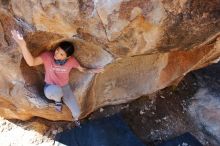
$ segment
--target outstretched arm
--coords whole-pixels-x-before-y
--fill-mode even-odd
[[[103,70],[105,69],[101,68],[90,69],[80,66],[76,68],[78,69],[78,70],[82,72],[95,73],[102,73],[105,71]]]
[[[16,41],[20,48],[23,56],[25,60],[29,66],[34,66],[38,65],[43,64],[43,59],[42,61],[41,57],[37,56],[39,57],[33,57],[29,50],[28,49],[26,45],[26,43],[24,39],[23,38],[22,34],[21,34],[17,31],[13,30],[11,31],[13,39]]]

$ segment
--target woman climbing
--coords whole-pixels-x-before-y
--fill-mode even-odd
[[[18,43],[18,44],[25,60],[29,66],[36,66],[42,64],[44,64],[45,72],[45,80],[44,93],[47,98],[55,101],[55,110],[59,112],[63,111],[62,110],[62,98],[64,103],[68,106],[72,113],[73,119],[74,120],[76,125],[79,126],[80,124],[78,120],[79,120],[80,113],[80,109],[76,101],[76,99],[69,85],[69,74],[72,68],[76,68],[80,71],[83,72],[96,73],[103,72],[103,68],[93,69],[88,69],[81,66],[76,59],[72,56],[74,52],[74,47],[72,43],[67,41],[63,41],[58,44],[58,47],[56,47],[55,51],[46,51],[36,57],[33,57],[26,45],[26,43],[22,35],[17,31],[13,30],[11,31],[13,39]]]

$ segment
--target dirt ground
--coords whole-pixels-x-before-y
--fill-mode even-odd
[[[174,137],[184,133],[189,132],[197,138],[200,142],[206,146],[211,146],[218,145],[216,141],[208,134],[196,125],[194,121],[187,110],[188,110],[188,107],[193,100],[193,96],[202,85],[201,82],[201,71],[197,71],[188,74],[176,87],[169,87],[147,96],[143,96],[136,100],[126,104],[117,105],[113,106],[109,106],[99,109],[93,113],[87,118],[82,121],[82,123],[87,120],[90,120],[113,115],[113,114],[117,113],[121,113],[125,121],[135,134],[146,144],[150,146],[153,146],[163,141]],[[54,122],[39,118],[34,118],[30,120],[25,122],[17,120],[10,120],[10,121],[3,119],[0,120],[0,143],[7,135],[11,135],[15,129],[20,127],[24,130],[19,133],[7,139],[11,142],[6,142],[5,145],[19,145],[16,141],[19,137],[27,135],[28,139],[23,139],[24,141],[20,144],[39,145],[52,145],[55,134],[64,130],[74,127],[74,123],[61,121],[59,122]],[[31,135],[29,132],[31,131],[35,133]],[[213,77],[209,76],[209,80]],[[218,90],[220,89],[216,88]]]

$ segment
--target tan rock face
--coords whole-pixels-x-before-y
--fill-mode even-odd
[[[149,94],[173,84],[175,84],[190,71],[206,66],[219,60],[220,54],[220,39],[218,39],[220,32],[220,0],[198,0],[194,1],[186,0],[120,0],[116,1],[96,0],[86,0],[82,1],[72,0],[65,1],[47,0],[34,1],[28,0],[14,0],[8,1],[0,0],[0,70],[0,115],[10,119],[17,119],[26,120],[34,116],[37,116],[52,120],[72,120],[71,114],[66,105],[62,112],[58,114],[54,110],[53,103],[49,102],[43,95],[44,77],[44,70],[43,66],[29,67],[25,62],[17,46],[11,37],[10,30],[15,29],[23,32],[29,49],[34,56],[39,55],[42,51],[53,49],[60,40],[70,40],[76,45],[75,56],[81,65],[89,68],[104,67],[105,71],[101,74],[96,74],[82,73],[73,69],[70,75],[70,84],[81,108],[81,119],[98,108],[103,106],[128,102],[143,95]]]

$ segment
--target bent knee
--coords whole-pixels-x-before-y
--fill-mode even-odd
[[[51,100],[58,101],[58,102],[61,101],[62,96],[63,98],[63,93],[62,88],[56,85],[48,85],[44,87],[44,93],[47,98]]]

